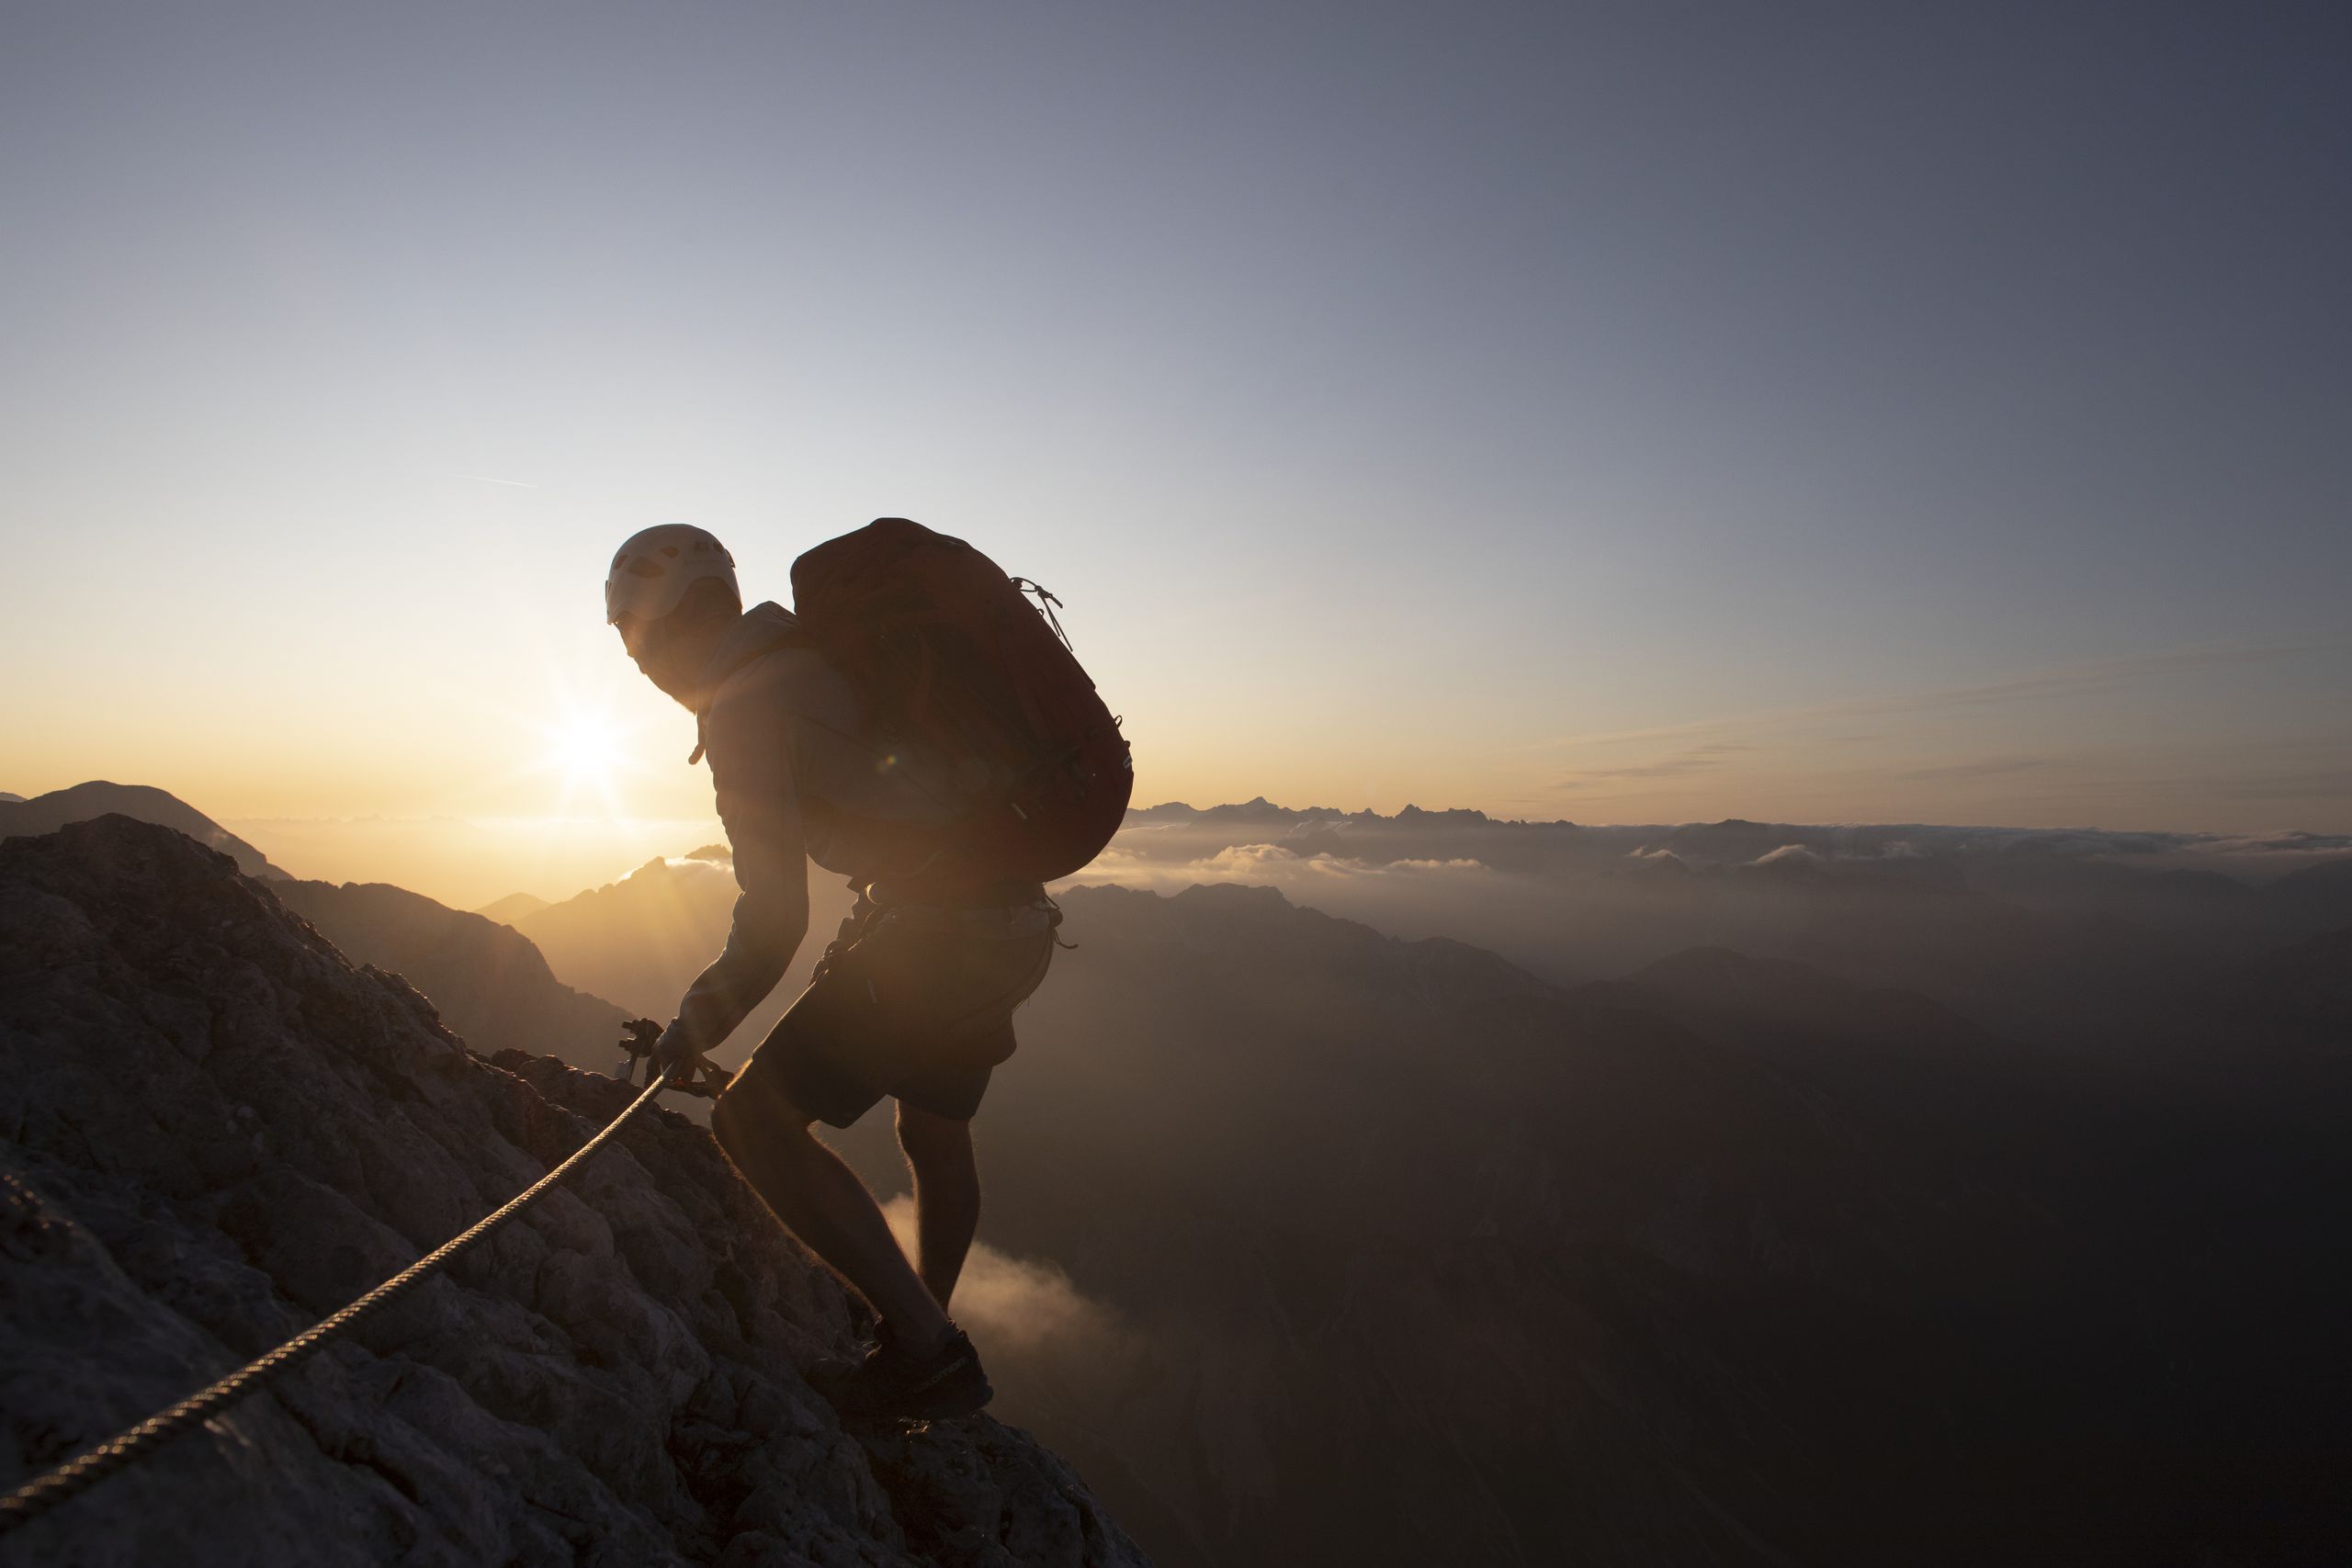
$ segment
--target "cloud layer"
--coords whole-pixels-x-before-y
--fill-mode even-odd
[[[1141,1337],[1114,1309],[1080,1292],[1061,1268],[1049,1260],[1019,1258],[980,1241],[975,1241],[951,1303],[956,1319],[993,1358],[1014,1361],[1048,1353],[1066,1365],[1132,1353]],[[910,1196],[891,1198],[883,1210],[895,1236],[911,1258],[916,1254],[916,1208]]]
[[[1114,883],[1162,891],[1210,882],[1237,882],[1284,887],[1327,886],[1342,882],[1459,880],[1492,874],[1490,868],[1476,858],[1411,858],[1383,862],[1321,852],[1307,854],[1272,842],[1231,845],[1205,857],[1180,861],[1153,858],[1140,850],[1115,843],[1069,882],[1075,884]]]

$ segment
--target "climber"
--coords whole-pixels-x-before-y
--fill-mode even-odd
[[[864,1297],[878,1319],[878,1342],[860,1363],[820,1379],[844,1414],[931,1419],[973,1413],[992,1395],[975,1348],[946,1313],[978,1219],[980,1198],[970,1126],[994,1068],[1015,1051],[1012,1013],[1044,980],[1060,916],[1042,886],[1068,859],[1013,852],[975,836],[974,762],[924,741],[921,712],[893,703],[887,671],[859,662],[854,641],[817,637],[814,628],[864,617],[858,603],[803,583],[810,561],[848,562],[857,581],[879,581],[911,544],[930,564],[956,550],[978,564],[969,578],[1047,632],[1004,577],[968,547],[893,518],[813,551],[793,569],[801,617],[770,602],[744,611],[729,554],[706,531],[671,524],[633,535],[614,558],[605,585],[606,614],[641,672],[697,716],[699,742],[689,762],[707,757],[741,891],[724,950],[688,988],[655,1049],[657,1066],[686,1077],[779,983],[809,923],[806,861],[847,877],[858,897],[811,982],[718,1099],[711,1125],[724,1151],[781,1223]],[[886,1096],[896,1100],[897,1134],[914,1182],[917,1248],[910,1264],[865,1185],[811,1129],[817,1120],[845,1129]],[[1115,776],[1092,777],[1092,812],[1116,825],[1132,776],[1118,740]],[[1003,830],[1055,818],[1025,795],[1000,815]],[[1070,773],[1067,749],[1020,776],[1046,765]]]

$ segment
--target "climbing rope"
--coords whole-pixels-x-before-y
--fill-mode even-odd
[[[199,1392],[170,1406],[85,1453],[49,1471],[0,1498],[0,1536],[13,1531],[122,1469],[159,1445],[254,1390],[271,1377],[310,1356],[380,1306],[399,1297],[553,1189],[610,1139],[669,1084],[670,1069],[663,1069],[632,1102],[584,1145],[517,1197],[320,1323]]]

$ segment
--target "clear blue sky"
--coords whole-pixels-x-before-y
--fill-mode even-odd
[[[619,784],[630,811],[688,816],[707,787],[678,765],[691,724],[639,686],[600,623],[596,584],[614,543],[648,521],[701,521],[729,540],[761,593],[807,543],[886,511],[961,532],[1069,599],[1080,648],[1138,739],[1145,796],[1442,805],[1605,821],[1758,817],[2352,829],[2352,6],[296,6],[13,4],[0,17],[0,500],[11,556],[5,787],[28,793],[101,773],[175,786],[219,815],[527,815],[548,806],[544,721],[583,705],[633,729],[651,768]]]

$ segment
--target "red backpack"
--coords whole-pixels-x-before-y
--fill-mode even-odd
[[[790,570],[799,626],[855,687],[879,724],[943,762],[967,810],[941,834],[940,851],[916,879],[927,894],[945,897],[1003,884],[1049,881],[1079,871],[1098,854],[1123,823],[1133,784],[1131,753],[1115,719],[1078,662],[1051,607],[1060,602],[1027,580],[1009,577],[975,547],[902,518],[883,518],[802,554]]]

